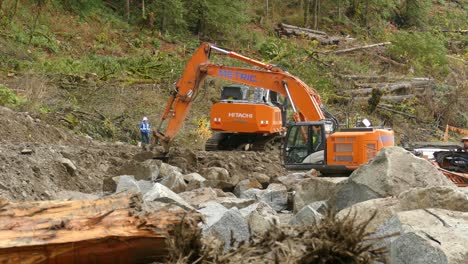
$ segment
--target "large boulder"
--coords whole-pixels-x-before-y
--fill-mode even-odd
[[[389,250],[390,263],[412,263],[416,264],[431,263],[438,264],[451,263],[455,264],[468,263],[468,221],[468,213],[441,209],[421,209],[398,213],[383,224],[377,231],[375,236],[380,237],[390,236],[379,242]]]
[[[312,177],[299,181],[293,188],[294,192],[293,201],[293,209],[296,214],[299,211],[305,206],[312,203],[317,201],[328,200],[332,196],[336,189],[339,183],[344,181],[348,178],[342,177]]]
[[[284,185],[287,187],[288,191],[292,191],[294,186],[306,178],[305,173],[301,172],[297,172],[299,173],[295,173],[289,174],[285,176],[281,176],[276,178],[275,181]]]
[[[262,185],[255,179],[246,179],[239,182],[234,189],[234,193],[237,197],[241,197],[244,192],[249,189],[255,188],[260,189],[262,188]]]
[[[198,167],[198,161],[196,153],[193,150],[185,148],[170,148],[168,153],[167,154],[169,161],[170,164],[180,168],[183,170],[181,171],[185,173],[190,169],[197,169]]]
[[[187,185],[184,180],[184,178],[181,172],[181,169],[177,167],[164,163],[162,163],[160,167],[159,177],[158,181],[159,180],[161,184],[167,187],[176,193],[184,192],[186,189]]]
[[[266,203],[272,207],[275,211],[279,212],[288,209],[288,194],[286,186],[285,186],[281,184],[277,184],[273,183],[268,186],[266,190],[262,190],[255,195],[258,201],[261,201]]]
[[[112,178],[116,183],[116,188],[115,192],[117,193],[124,192],[128,192],[139,193],[143,195],[145,194],[152,188],[153,184],[152,182],[143,180],[135,180],[134,176],[132,175],[120,175],[122,176],[117,176]]]
[[[440,172],[427,160],[417,157],[400,147],[386,147],[379,151],[374,160],[369,163],[362,166],[352,173],[350,177],[339,185],[332,200],[337,210],[339,210],[360,202],[372,199],[398,195],[403,192],[416,187],[439,186],[449,186],[454,187],[456,186]]]
[[[420,188],[414,188],[400,194],[398,197],[400,204],[402,210],[408,210],[426,208],[440,208],[450,210],[468,212],[468,194],[461,191],[457,188],[454,188],[446,186],[432,186],[434,187]]]
[[[256,234],[261,235],[265,233],[270,230],[273,225],[278,225],[280,222],[276,212],[267,204],[263,202],[258,202],[240,210],[241,213],[247,222],[252,233],[252,234]]]
[[[187,183],[186,190],[187,191],[189,191],[205,187],[205,183],[206,179],[202,176],[200,174],[193,172],[195,173],[192,173],[184,175],[183,176],[184,181]]]
[[[163,163],[159,160],[150,159],[142,162],[139,162],[135,160],[131,160],[126,163],[122,165],[118,172],[118,175],[133,175],[136,180],[142,180],[153,181],[157,179],[159,175],[160,168]]]
[[[179,193],[179,196],[189,203],[193,206],[195,207],[199,207],[199,205],[210,201],[215,201],[217,198],[217,194],[212,188],[206,187],[205,188],[201,188],[185,192]]]
[[[204,208],[198,211],[207,217],[205,223],[202,227],[202,234],[206,236],[212,236],[216,237],[224,242],[224,250],[225,252],[232,248],[232,244],[236,247],[240,242],[249,240],[250,236],[249,226],[237,208],[225,209],[220,205],[216,205],[216,203],[209,203],[207,207]]]
[[[177,205],[186,210],[193,210],[194,208],[188,203],[184,200],[178,195],[165,186],[159,183],[155,183],[152,189],[146,193],[143,197],[143,200],[149,202],[156,201],[173,204]]]
[[[210,167],[202,170],[201,173],[205,178],[206,182],[205,181],[207,187],[219,188],[225,191],[232,191],[239,181],[239,177],[235,175],[230,175],[230,174],[225,168],[217,167]]]
[[[366,229],[367,232],[374,232],[386,221],[394,215],[401,211],[400,205],[398,199],[394,197],[387,197],[385,198],[381,198],[369,200],[355,204],[340,211],[337,215],[338,218],[344,218],[348,216],[354,218],[355,218],[356,224],[362,224],[367,222]],[[372,217],[372,219],[369,223],[369,221]]]
[[[304,207],[290,220],[289,224],[294,225],[313,225],[317,224],[323,219],[323,215],[318,212],[310,205],[308,205]]]
[[[468,212],[468,196],[457,188],[453,188],[445,186],[437,186],[439,187],[414,188],[402,193],[397,197],[392,197],[380,198],[369,200],[355,204],[340,211],[336,217],[344,217],[348,215],[354,216],[359,224],[367,221],[375,214],[374,218],[369,223],[365,230],[369,232],[374,232],[380,225],[399,212],[420,209],[435,208],[439,208],[448,210]]]
[[[270,177],[267,175],[263,173],[255,172],[252,173],[252,178],[257,180],[262,186],[264,188],[265,188],[269,185],[270,181]]]
[[[256,188],[252,188],[245,191],[240,194],[240,198],[253,199],[257,199],[258,196],[256,195],[259,195],[264,192],[265,192],[265,190],[261,190]]]

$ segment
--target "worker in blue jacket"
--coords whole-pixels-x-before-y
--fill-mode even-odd
[[[151,127],[148,121],[148,118],[144,116],[139,126],[141,134],[141,140],[143,148],[145,147],[145,144],[150,144],[150,140],[149,136],[151,129]]]

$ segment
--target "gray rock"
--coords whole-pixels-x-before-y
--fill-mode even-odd
[[[269,185],[270,181],[270,177],[268,175],[261,173],[257,172],[253,172],[252,174],[252,178],[256,179],[262,186],[264,188],[265,188]]]
[[[269,185],[267,189],[260,192],[256,194],[256,197],[258,201],[262,201],[266,203],[272,207],[275,211],[279,212],[288,208],[288,194],[286,186],[285,186],[281,184],[276,184],[274,183]]]
[[[328,210],[328,206],[327,201],[316,201],[318,202],[314,202],[308,205],[309,206],[319,213],[323,215],[326,214],[327,210]]]
[[[427,160],[417,157],[400,147],[386,147],[381,150],[371,162],[360,167],[355,171],[351,175],[348,179],[340,184],[332,200],[335,204],[337,211],[360,202],[372,199],[398,195],[403,192],[416,187],[443,186],[455,187],[456,186],[440,172]]]
[[[374,218],[366,226],[366,231],[371,233],[376,231],[379,227],[395,214],[401,211],[398,199],[394,197],[388,197],[386,198],[381,198],[369,200],[359,203],[353,205],[342,210],[338,212],[337,217],[342,219],[348,216],[355,218],[356,224],[361,224],[366,222],[375,214]]]
[[[209,201],[214,201],[217,199],[217,195],[215,191],[211,188],[207,187],[203,188],[201,188],[190,191],[179,193],[179,196],[192,205],[192,206],[199,207],[200,204],[205,203]]]
[[[258,189],[254,188],[251,188],[253,189],[249,189],[242,193],[241,192],[240,198],[253,199],[257,199],[257,195],[265,191],[263,190]]]
[[[140,189],[136,181],[135,180],[133,175],[123,175],[119,176],[113,177],[114,180],[117,184],[115,193],[116,192],[129,192],[140,193]]]
[[[159,160],[150,159],[141,162],[134,160],[129,161],[120,168],[117,174],[124,175],[133,175],[136,180],[140,180],[155,181],[158,179],[160,172],[160,167],[163,163]],[[151,158],[153,155],[151,152]]]
[[[249,240],[250,236],[249,226],[248,225],[237,208],[232,208],[227,211],[225,211],[220,219],[210,226],[208,225],[203,226],[203,230],[202,233],[206,236],[214,236],[225,242],[224,243],[224,251],[226,252],[232,248],[230,244],[233,244],[235,248],[240,242]]]
[[[305,206],[314,202],[319,201],[328,200],[332,196],[336,189],[339,183],[344,181],[348,178],[340,177],[311,177],[298,182],[293,188],[294,192],[293,201],[293,211],[296,213]]]
[[[390,218],[399,212],[419,209],[438,208],[450,210],[467,212],[468,201],[466,195],[457,188],[453,188],[445,186],[437,186],[439,187],[414,188],[402,193],[397,197],[388,197],[369,200],[355,204],[340,211],[336,216],[342,218],[349,214],[356,218],[357,223],[362,223],[367,221],[375,212],[376,214],[372,221],[366,227],[366,231],[373,232],[381,225]]]
[[[200,209],[196,211],[202,214],[205,218],[204,220],[206,227],[209,227],[213,225],[221,219],[224,214],[224,213],[228,211],[228,209],[222,205],[218,203],[213,201],[211,201],[204,203],[200,204]]]
[[[201,173],[205,178],[207,181],[205,182],[207,187],[219,188],[225,191],[232,191],[239,181],[239,177],[235,175],[230,175],[228,171],[224,168],[216,167],[210,167],[202,170]]]
[[[141,194],[144,195],[148,192],[153,188],[154,183],[153,183],[149,181],[141,180],[139,180],[136,182]]]
[[[33,150],[32,149],[24,148],[26,149],[22,149],[21,152],[22,155],[29,155],[33,153]]]
[[[60,157],[59,162],[64,165],[67,171],[70,175],[75,175],[77,168],[72,161],[66,158],[61,158]]]
[[[234,193],[237,197],[241,197],[244,192],[249,189],[255,188],[260,189],[262,188],[262,185],[255,179],[246,179],[239,182],[234,189]]]
[[[256,234],[261,235],[270,230],[272,226],[280,223],[280,220],[275,211],[267,204],[263,202],[258,202],[240,210],[243,217],[244,217],[248,224],[252,233],[252,234]]]
[[[468,230],[468,213],[441,209],[422,209],[410,211],[399,212],[383,224],[377,231],[375,235],[376,237],[399,233],[399,235],[387,237],[381,242],[381,246],[386,246],[389,251],[390,263],[468,263]]]
[[[243,199],[235,197],[217,197],[215,201],[221,204],[227,208],[231,208],[235,207],[239,209],[245,208],[246,207],[250,205],[255,203],[255,200],[253,199]]]
[[[184,180],[187,184],[186,191],[188,191],[197,189],[205,187],[205,183],[206,179],[199,174],[197,173],[191,173],[189,174],[183,175],[183,178]]]
[[[159,183],[155,183],[151,190],[146,193],[143,197],[144,202],[145,201],[158,201],[168,203],[175,204],[186,210],[193,210],[194,208],[188,203],[180,197],[180,196],[173,192],[165,186]]]
[[[286,186],[288,190],[289,191],[293,190],[293,187],[301,181],[305,179],[305,173],[301,172],[299,173],[295,173],[289,174],[285,176],[278,177],[275,181],[282,184]]]
[[[290,220],[289,224],[294,225],[312,225],[317,224],[323,219],[323,215],[317,212],[312,206],[308,205],[303,208]]]
[[[415,264],[441,264],[448,263],[447,257],[441,249],[436,245],[437,243],[433,241],[427,239],[423,233],[414,232],[410,232],[402,235],[397,238],[391,245],[390,251],[390,255],[391,263],[396,264],[404,264],[408,263]]]
[[[398,197],[400,204],[402,210],[407,210],[427,208],[440,208],[450,210],[468,212],[468,194],[465,193],[456,188],[445,186],[432,186],[434,187],[420,188],[414,188],[400,194]]]
[[[165,186],[167,187],[176,193],[184,192],[186,189],[187,185],[184,180],[184,178],[181,172],[181,169],[171,165],[162,162],[159,173],[160,183]]]

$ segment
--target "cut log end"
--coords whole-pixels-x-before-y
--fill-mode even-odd
[[[121,195],[94,200],[56,202],[58,201],[15,203],[5,204],[0,212],[0,263],[7,263],[144,263],[155,261],[167,254],[166,243],[167,236],[178,226],[182,225],[186,228],[196,229],[201,217],[193,212],[187,212],[181,209],[167,208],[156,211],[149,212],[142,209],[141,200],[138,195]]]

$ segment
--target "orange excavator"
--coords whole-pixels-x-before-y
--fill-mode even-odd
[[[171,93],[156,133],[157,137],[167,150],[170,142],[179,131],[194,101],[200,93],[200,84],[208,75],[243,85],[224,87],[220,101],[212,105],[210,116],[211,129],[218,132],[208,141],[207,148],[213,150],[234,149],[246,143],[261,146],[287,131],[283,146],[283,164],[289,169],[317,169],[323,173],[338,173],[352,171],[373,157],[382,147],[394,145],[393,130],[384,128],[366,127],[337,131],[338,123],[335,118],[324,109],[319,94],[298,78],[276,66],[258,61],[228,50],[204,42],[195,52],[187,64],[182,76]],[[254,66],[250,68],[228,66],[212,62],[209,59],[213,52],[219,53]],[[278,94],[284,97],[292,109],[294,122],[285,127],[285,104],[280,105],[276,99]],[[248,86],[267,90],[262,102],[248,101]],[[166,119],[168,123],[164,133],[160,130]]]

